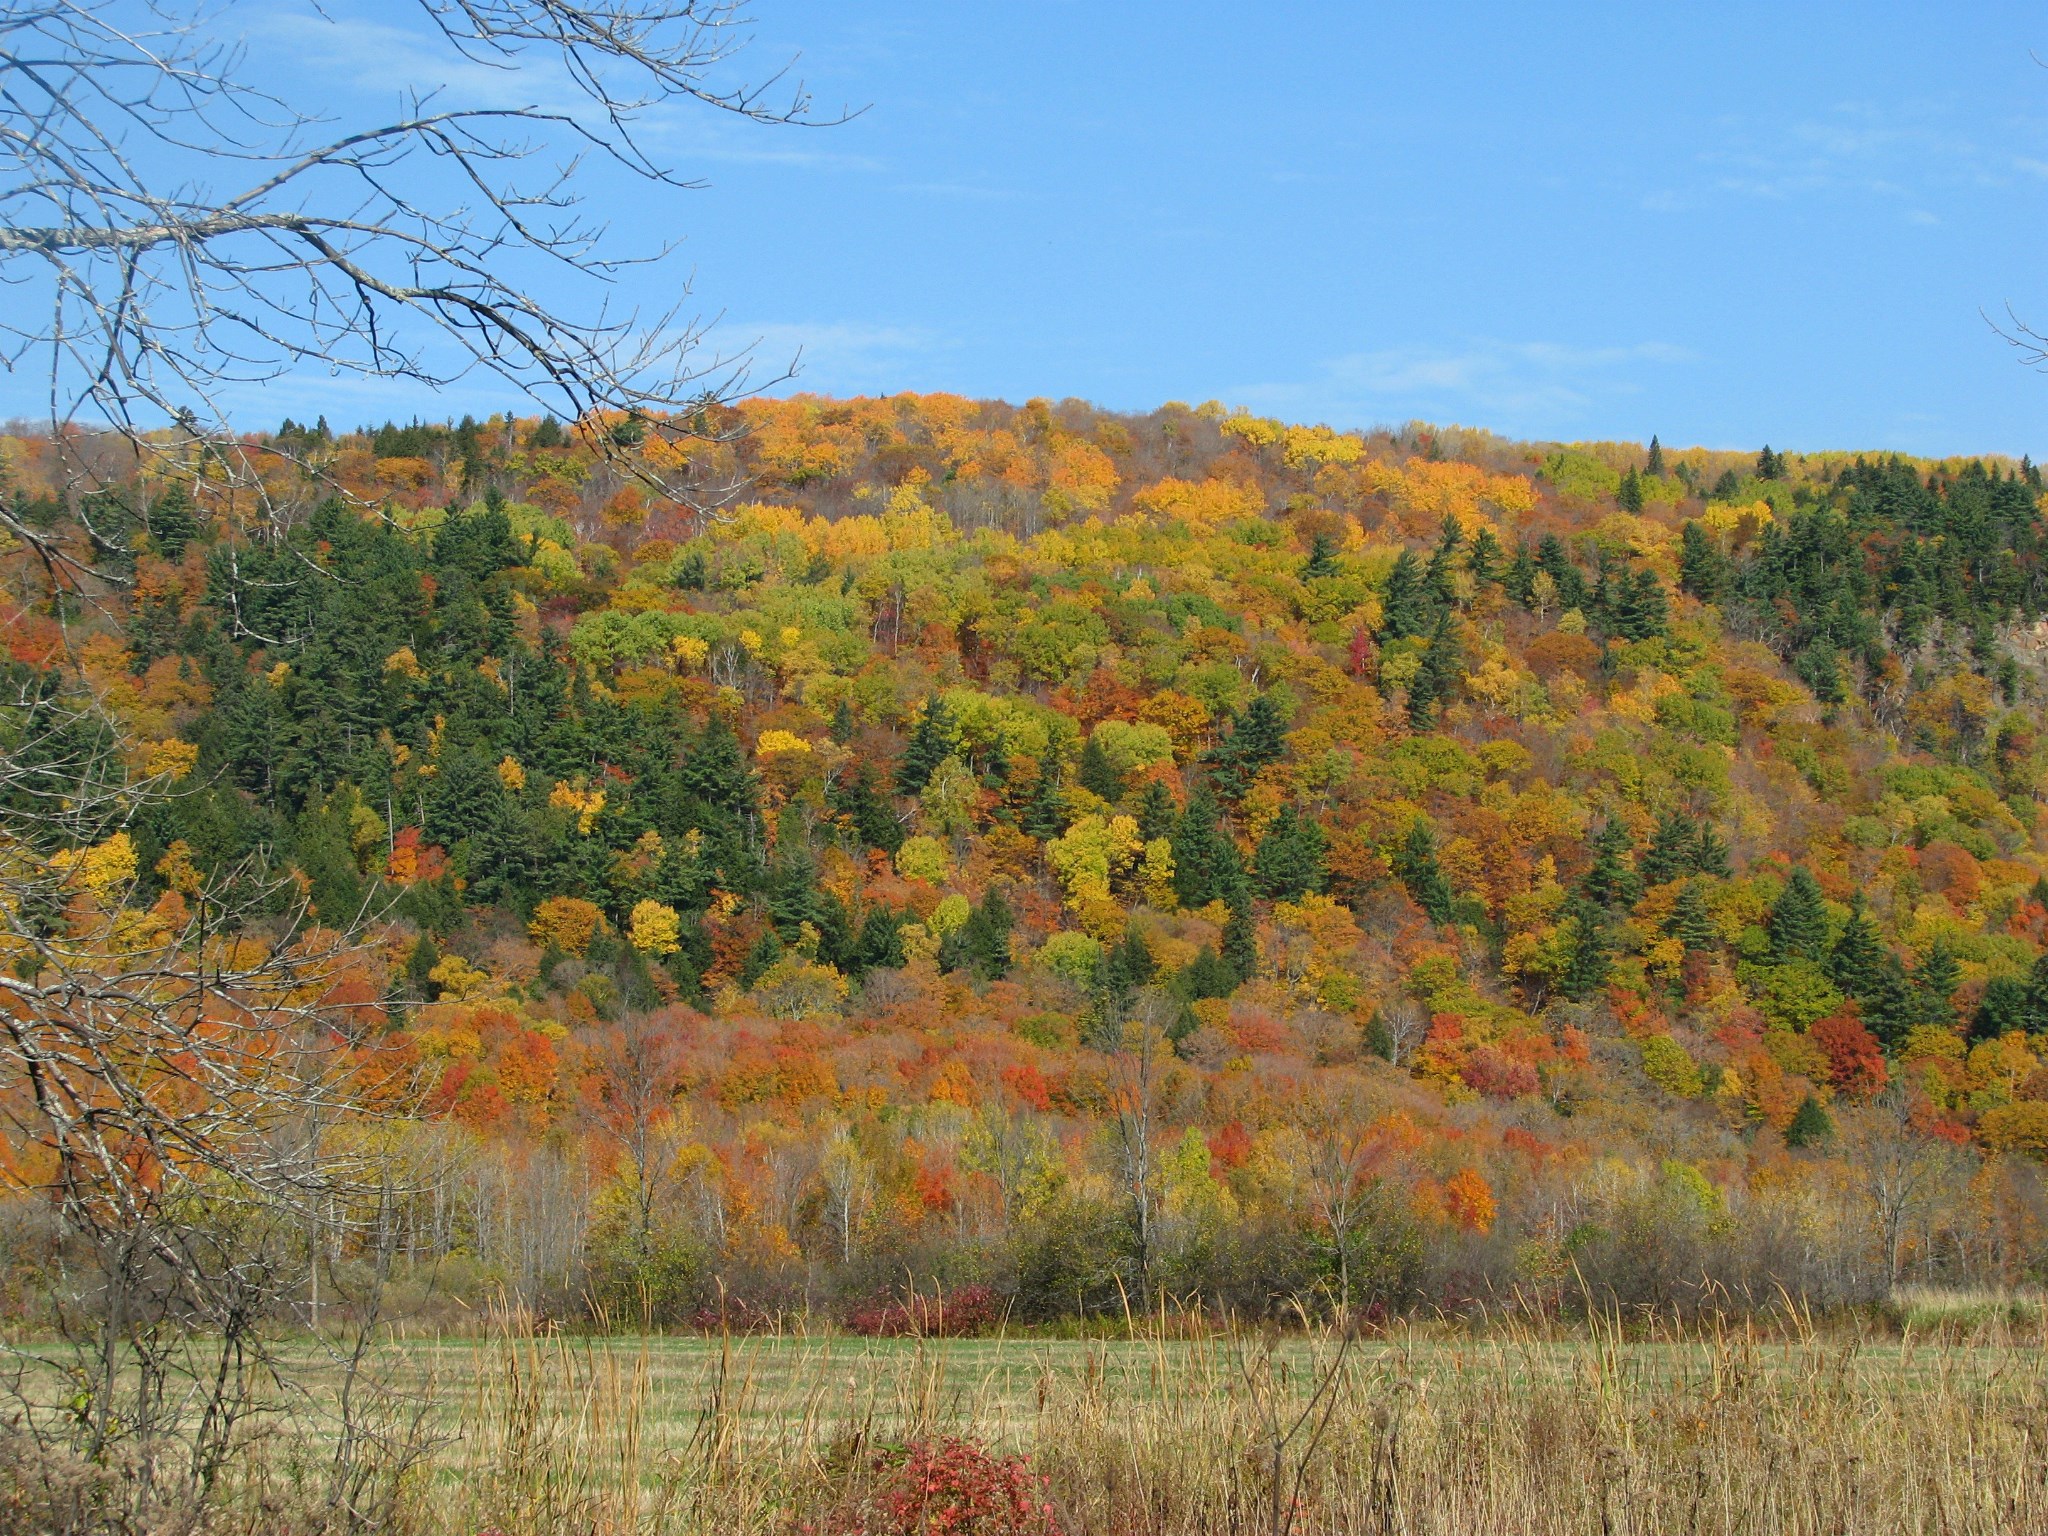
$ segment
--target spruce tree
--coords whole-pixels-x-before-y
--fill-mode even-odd
[[[1832,1119],[1816,1097],[1809,1093],[1802,1101],[1785,1131],[1785,1144],[1798,1150],[1822,1146],[1833,1138],[1834,1130]]]
[[[1970,1021],[1970,1036],[1974,1039],[1995,1039],[2012,1031],[2023,1031],[2027,1028],[2028,996],[2027,982],[2019,978],[2002,976],[1991,978],[1986,982],[1977,1008]]]
[[[1846,995],[1861,1000],[1877,988],[1887,952],[1875,924],[1865,911],[1859,894],[1853,903],[1850,917],[1829,953],[1825,967],[1829,980]]]
[[[1503,553],[1500,543],[1490,527],[1482,525],[1473,537],[1467,557],[1467,568],[1477,584],[1483,586],[1500,578]]]
[[[1569,944],[1562,973],[1559,978],[1559,988],[1570,1000],[1583,1001],[1595,995],[1607,982],[1611,969],[1611,953],[1605,928],[1605,920],[1600,908],[1582,895],[1573,898],[1566,908],[1566,916],[1570,926]]]
[[[1262,694],[1254,698],[1234,724],[1232,732],[1214,745],[1206,755],[1215,791],[1225,802],[1236,803],[1248,792],[1259,771],[1285,754],[1284,723],[1270,695]]]
[[[1250,980],[1256,973],[1258,964],[1256,923],[1249,893],[1241,886],[1233,893],[1228,918],[1223,929],[1220,957],[1240,983]]]
[[[1000,890],[991,890],[971,912],[967,921],[956,933],[962,953],[962,968],[970,969],[983,980],[999,980],[1007,974],[1011,963],[1010,937],[1014,924],[1013,915]]]
[[[1455,908],[1454,896],[1437,860],[1433,827],[1419,816],[1413,823],[1405,841],[1392,860],[1393,871],[1416,903],[1432,921],[1440,926],[1452,922]]]
[[[1728,846],[1709,824],[1702,823],[1699,828],[1692,857],[1692,867],[1695,873],[1716,878],[1728,878],[1733,874]]]
[[[1456,592],[1454,581],[1459,552],[1463,546],[1463,531],[1455,517],[1445,517],[1439,542],[1432,554],[1425,573],[1426,588],[1436,605],[1448,607],[1455,600]]]
[[[2037,1032],[2048,1030],[2048,952],[2035,960],[2028,974],[2026,985],[2026,1005],[2027,1029]]]
[[[1665,457],[1658,438],[1654,433],[1649,448],[1644,472],[1650,475],[1661,478],[1665,473]]]
[[[1769,915],[1768,926],[1774,958],[1781,962],[1797,958],[1821,961],[1828,953],[1828,931],[1823,896],[1817,881],[1802,864],[1794,868]]]
[[[1147,783],[1136,810],[1136,820],[1141,841],[1149,842],[1162,837],[1171,838],[1179,819],[1171,793],[1159,779],[1153,779]]]
[[[1504,589],[1509,597],[1524,608],[1533,608],[1535,579],[1538,568],[1525,542],[1518,543],[1514,557],[1502,579]]]
[[[1637,862],[1644,884],[1653,887],[1692,874],[1695,831],[1693,823],[1681,813],[1669,812],[1660,816],[1650,844]]]
[[[931,695],[927,700],[911,738],[897,767],[896,789],[899,794],[913,796],[921,793],[937,769],[954,750],[954,731],[950,713],[938,695]]]
[[[1299,580],[1309,582],[1338,575],[1340,570],[1335,557],[1335,547],[1328,535],[1318,531],[1313,537],[1310,551],[1299,572]]]
[[[1219,826],[1217,802],[1205,786],[1193,793],[1171,836],[1176,897],[1183,908],[1195,909],[1219,898],[1230,899],[1243,884],[1242,863],[1235,844]]]
[[[1636,470],[1632,466],[1623,476],[1617,489],[1616,501],[1623,511],[1633,514],[1640,514],[1644,504],[1640,478]]]
[[[1274,900],[1296,900],[1304,894],[1321,892],[1327,884],[1326,839],[1318,822],[1290,805],[1283,808],[1261,840],[1253,857],[1253,874],[1260,893]]]
[[[1917,989],[1926,1001],[1925,1022],[1945,1024],[1953,1021],[1951,1001],[1960,980],[1960,968],[1944,937],[1938,937],[1915,972],[1914,981]]]
[[[189,494],[182,483],[173,483],[148,510],[147,527],[151,543],[165,559],[174,562],[181,559],[187,546],[200,530]]]
[[[1719,934],[1700,887],[1696,880],[1688,880],[1681,889],[1667,924],[1667,931],[1681,942],[1688,951],[1711,952],[1719,947]]]
[[[877,786],[873,766],[863,759],[851,774],[835,784],[828,796],[829,806],[851,822],[864,847],[878,848],[893,856],[904,840],[904,832],[893,808]]]
[[[1680,589],[1703,602],[1717,602],[1723,594],[1726,583],[1725,562],[1706,531],[1697,521],[1688,521],[1683,525],[1678,569]]]
[[[1098,739],[1092,733],[1084,745],[1077,764],[1077,780],[1080,786],[1112,805],[1121,798],[1124,788],[1123,781]]]
[[[1390,572],[1382,593],[1382,620],[1377,638],[1384,642],[1417,636],[1424,632],[1429,623],[1427,593],[1423,573],[1412,551],[1403,548]]]
[[[1063,769],[1057,753],[1049,746],[1021,819],[1022,828],[1029,835],[1043,842],[1063,835],[1070,821],[1062,785]]]
[[[1633,843],[1624,825],[1615,817],[1607,822],[1593,838],[1594,860],[1581,882],[1580,890],[1588,899],[1604,908],[1632,905],[1641,893],[1641,882],[1632,862]]]
[[[851,740],[856,728],[854,718],[848,701],[842,698],[835,708],[829,728],[830,737],[835,744],[844,745]]]
[[[1241,979],[1229,962],[1225,961],[1215,948],[1205,946],[1182,972],[1177,982],[1178,990],[1190,1001],[1227,998],[1235,990]]]

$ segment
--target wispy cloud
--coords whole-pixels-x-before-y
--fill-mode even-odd
[[[1727,196],[1785,203],[1813,197],[1862,197],[1895,204],[1910,223],[1938,223],[1925,204],[1944,191],[1964,186],[2008,185],[2020,177],[2048,178],[2048,158],[1986,147],[1949,125],[1953,109],[1937,101],[1882,108],[1867,103],[1842,102],[1816,115],[1793,117],[1738,115],[1720,118],[1694,158],[1695,174],[1642,195],[1639,205],[1652,212],[1686,212]]]
[[[1354,425],[1415,417],[1466,422],[1543,435],[1568,432],[1601,402],[1641,392],[1643,370],[1688,363],[1694,356],[1684,349],[1658,342],[1587,348],[1537,341],[1509,342],[1482,338],[1453,347],[1416,346],[1360,351],[1333,357],[1313,377],[1298,381],[1251,385],[1231,393],[1248,404],[1293,415]]]
[[[817,322],[724,323],[720,328],[720,337],[731,345],[751,344],[750,365],[753,376],[761,380],[790,369],[793,375],[774,392],[859,393],[909,388],[906,368],[946,350],[952,343],[937,333],[924,328],[853,321]]]

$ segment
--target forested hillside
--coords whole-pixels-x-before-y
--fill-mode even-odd
[[[2031,464],[1517,443],[1454,428],[1353,435],[1201,406],[1124,417],[1084,405],[907,397],[763,401],[713,414],[689,457],[633,420],[281,427],[262,494],[215,480],[200,444],[133,474],[102,444],[106,490],[66,501],[49,440],[2,438],[7,498],[47,542],[1,550],[15,753],[44,713],[94,699],[137,808],[89,842],[3,850],[66,871],[73,900],[36,921],[108,951],[203,929],[207,881],[227,869],[288,873],[245,946],[307,945],[305,922],[366,941],[321,983],[408,1197],[374,1228],[336,1218],[328,1263],[396,1262],[403,1306],[443,1319],[501,1287],[556,1315],[679,1324],[811,1311],[880,1332],[935,1324],[914,1294],[946,1293],[951,1329],[1115,1311],[1159,1293],[1237,1309],[1578,1304],[1587,1293],[1668,1307],[1866,1300],[1903,1278],[2009,1284],[2048,1266],[2048,834],[2042,479]],[[47,1149],[22,1138],[0,1150],[23,1232]],[[18,1242],[8,1304],[32,1312],[44,1249]],[[741,489],[706,511],[660,494],[682,476]]]

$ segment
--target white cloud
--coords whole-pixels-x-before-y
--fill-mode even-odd
[[[928,358],[950,345],[945,339],[928,329],[854,321],[829,322],[774,322],[749,325],[731,321],[720,326],[721,337],[737,345],[751,344],[750,365],[754,379],[765,382],[791,368],[795,373],[785,384],[768,386],[776,393],[795,391],[838,394],[897,390],[911,386],[904,369],[915,361]]]
[[[1693,353],[1660,342],[1592,349],[1538,341],[1512,342],[1482,339],[1453,348],[1405,347],[1361,351],[1333,357],[1308,380],[1250,385],[1230,392],[1234,399],[1289,415],[1353,425],[1418,417],[1461,421],[1541,435],[1567,432],[1601,401],[1642,391],[1638,376],[1645,368],[1691,362]]]

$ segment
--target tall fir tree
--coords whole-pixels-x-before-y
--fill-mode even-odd
[[[1255,849],[1252,872],[1259,892],[1270,899],[1293,901],[1306,894],[1322,892],[1328,882],[1325,835],[1316,820],[1289,804],[1281,810]]]
[[[1258,962],[1256,921],[1249,892],[1240,885],[1232,898],[1221,941],[1220,957],[1240,983],[1252,979],[1257,973]]]
[[[898,794],[914,796],[922,792],[937,769],[954,750],[955,736],[951,715],[943,700],[934,694],[927,699],[911,738],[898,764],[895,783]]]
[[[1803,864],[1794,867],[1769,914],[1768,929],[1774,958],[1781,962],[1794,959],[1823,960],[1828,952],[1828,928],[1823,896],[1817,880]]]
[[[1569,925],[1564,962],[1558,981],[1559,990],[1572,1001],[1584,1001],[1596,995],[1606,984],[1612,969],[1612,952],[1602,909],[1583,895],[1572,897],[1566,908],[1566,919]]]
[[[1437,859],[1434,832],[1429,822],[1418,816],[1392,861],[1393,871],[1416,903],[1431,920],[1440,926],[1452,922],[1455,910],[1454,896]]]

